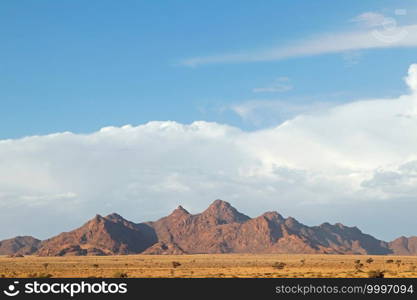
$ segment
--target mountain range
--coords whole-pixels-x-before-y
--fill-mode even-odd
[[[417,237],[400,237],[390,242],[379,240],[355,227],[349,227],[339,223],[334,224],[324,223],[318,226],[307,226],[290,217],[285,218],[275,211],[265,213],[255,218],[251,218],[235,209],[226,201],[216,200],[200,214],[191,214],[181,206],[176,209],[169,215],[153,222],[136,223],[129,221],[114,213],[104,217],[97,215],[80,227],[70,232],[65,232],[43,241],[29,236],[17,237],[11,239],[0,241],[0,255],[28,255],[51,256],[84,255],[165,254],[230,253],[276,253],[333,254],[417,255]]]

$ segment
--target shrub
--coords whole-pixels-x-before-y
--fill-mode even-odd
[[[177,267],[181,266],[181,263],[177,262],[178,261],[173,261],[172,264],[173,268],[177,268]]]
[[[361,263],[355,263],[355,268],[357,271],[361,271],[361,269],[364,265]]]
[[[395,262],[398,268],[401,264],[401,260],[396,260]]]
[[[384,278],[384,271],[376,270],[372,270],[368,272],[368,278]]]
[[[371,258],[369,258],[365,261],[369,264],[373,262],[375,261]]]
[[[28,273],[27,276],[27,278],[52,278],[53,276],[52,274],[48,273]]]
[[[114,278],[128,278],[128,274],[123,272],[122,272],[118,271],[120,272],[115,272],[113,275]]]
[[[386,260],[386,264],[387,262],[389,264],[394,262],[394,260],[390,259]]]
[[[286,264],[283,262],[276,262],[271,266],[274,268],[280,270],[285,268]]]

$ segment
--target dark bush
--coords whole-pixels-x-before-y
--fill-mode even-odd
[[[384,278],[384,271],[376,270],[372,270],[368,272],[368,278]]]
[[[271,266],[274,268],[280,270],[285,268],[286,264],[283,262],[276,262]]]
[[[123,272],[115,272],[113,275],[114,278],[128,278],[128,274]]]

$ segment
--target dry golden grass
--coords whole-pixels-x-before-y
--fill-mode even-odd
[[[168,277],[197,278],[249,277],[264,278],[285,278],[304,277],[308,278],[325,277],[329,278],[340,277],[344,278],[361,277],[368,277],[368,271],[381,270],[385,271],[385,277],[417,277],[417,257],[407,256],[382,256],[326,255],[271,255],[233,254],[220,254],[218,255],[181,255],[177,256],[165,255],[156,256],[144,255],[112,256],[62,257],[44,257],[28,256],[21,258],[10,258],[0,255],[0,277],[40,277],[51,276],[55,278],[117,277],[142,278]],[[373,259],[372,263],[365,262],[369,258]],[[179,263],[174,267],[173,261]]]

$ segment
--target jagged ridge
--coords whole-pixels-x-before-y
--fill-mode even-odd
[[[357,254],[382,254],[417,255],[417,237],[401,237],[389,243],[382,241],[362,232],[358,228],[345,226],[339,223],[332,225],[328,223],[310,227],[303,224],[291,217],[285,218],[276,212],[268,212],[256,218],[251,218],[241,213],[225,201],[215,200],[206,210],[199,214],[191,214],[181,206],[176,209],[169,215],[153,222],[139,223],[133,223],[116,214],[112,214],[105,217],[98,215],[79,228],[69,232],[65,232],[42,242],[31,237],[20,237],[0,242],[0,254],[12,254],[19,253],[46,256],[81,255],[106,255],[143,253],[144,254],[185,254],[208,253],[294,253]]]

